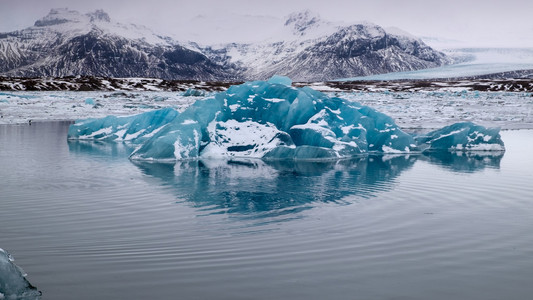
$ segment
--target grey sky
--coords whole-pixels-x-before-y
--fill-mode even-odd
[[[177,34],[195,29],[188,28],[188,20],[200,14],[207,16],[222,16],[228,14],[264,15],[282,17],[292,12],[307,9],[317,12],[326,20],[352,22],[367,20],[385,27],[394,26],[418,36],[431,36],[466,41],[471,46],[510,46],[533,47],[533,19],[531,15],[533,8],[533,1],[523,0],[455,0],[447,1],[415,0],[373,0],[359,1],[323,0],[319,1],[261,0],[231,0],[227,1],[213,0],[178,1],[166,0],[112,0],[69,1],[65,0],[0,0],[0,32],[22,29],[32,25],[35,21],[48,13],[51,8],[66,7],[82,12],[86,12],[101,8],[108,12],[113,20],[125,23],[134,23],[144,25],[164,34]],[[200,34],[210,29],[201,28],[196,31]]]

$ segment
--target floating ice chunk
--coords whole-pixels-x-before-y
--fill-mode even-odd
[[[88,98],[85,100],[85,104],[90,105],[94,105],[95,103],[93,98]]]
[[[182,95],[185,96],[196,96],[194,97],[205,96],[206,94],[206,92],[202,90],[192,89],[194,88],[190,88]]]
[[[26,275],[22,269],[13,263],[13,257],[4,250],[0,248],[0,299],[40,299],[41,292],[31,285],[25,277]]]
[[[129,117],[109,117],[78,122],[69,128],[69,139],[82,139],[128,141],[139,145],[129,158],[136,160],[159,160],[168,161],[194,159],[205,157],[254,157],[272,160],[280,159],[313,160],[348,158],[367,153],[408,153],[423,150],[503,150],[503,144],[499,138],[498,129],[488,129],[469,123],[463,123],[431,133],[417,139],[401,130],[391,117],[359,103],[325,95],[308,87],[296,88],[291,86],[290,78],[275,76],[268,81],[254,81],[232,86],[226,91],[196,102],[180,114],[169,108]]]
[[[488,128],[468,122],[464,122],[460,123],[456,123],[438,130],[433,131],[416,138],[420,148],[425,151],[505,151],[504,143],[501,139],[499,132],[499,128]]]

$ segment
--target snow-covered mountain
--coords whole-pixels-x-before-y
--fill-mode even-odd
[[[0,73],[7,76],[22,76],[29,77],[83,75],[118,77],[153,77],[171,79],[187,79],[208,80],[231,79],[233,74],[220,65],[214,63],[200,52],[188,48],[167,37],[156,35],[146,27],[134,25],[128,25],[112,22],[108,14],[101,10],[86,14],[66,9],[52,9],[48,15],[35,22],[34,26],[18,31],[0,34]]]
[[[286,17],[272,36],[259,42],[200,45],[193,42],[180,43],[173,39],[155,34],[146,27],[116,23],[102,10],[86,14],[66,9],[53,9],[47,16],[35,22],[34,26],[18,31],[0,34],[0,75],[26,77],[84,75],[115,77],[153,77],[167,79],[234,80],[266,79],[275,74],[286,75],[297,81],[318,81],[391,72],[416,70],[440,66],[450,62],[445,55],[427,46],[419,39],[397,30],[387,30],[372,23],[352,24],[332,23],[309,11],[294,13]]]
[[[204,53],[217,60],[241,66],[245,78],[265,79],[275,74],[282,74],[290,77],[297,81],[319,81],[350,77],[393,72],[416,70],[440,66],[452,62],[442,53],[434,50],[415,37],[396,28],[386,29],[368,22],[359,24],[337,24],[323,20],[318,15],[308,11],[290,14],[277,34],[271,38],[259,43],[237,44],[238,43],[226,44],[204,49]]]

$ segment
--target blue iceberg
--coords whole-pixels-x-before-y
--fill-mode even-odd
[[[488,128],[469,122],[460,122],[416,137],[417,145],[424,151],[505,151],[504,144],[500,137],[498,128]]]
[[[22,269],[13,263],[13,259],[11,255],[4,250],[0,248],[0,299],[40,299],[41,292],[31,285],[25,277],[26,275]]]
[[[408,153],[435,150],[503,150],[503,143],[499,137],[499,129],[488,129],[469,123],[461,123],[449,130],[436,131],[426,136],[414,136],[403,131],[397,126],[392,118],[369,107],[337,97],[331,97],[307,87],[299,88],[292,87],[290,78],[275,75],[268,81],[254,81],[232,86],[226,91],[198,101],[181,113],[171,108],[167,108],[127,117],[109,116],[105,118],[79,121],[69,127],[68,139],[89,140],[126,141],[138,146],[129,158],[136,160],[148,160],[169,161],[206,158],[254,157],[269,160],[316,160],[349,158],[370,153]],[[466,134],[465,140],[444,137]]]

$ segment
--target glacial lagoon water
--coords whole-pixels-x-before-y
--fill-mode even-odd
[[[533,151],[533,130],[502,131],[507,150],[503,156],[442,155],[438,156],[378,156],[334,163],[266,163],[256,160],[206,161],[165,164],[131,162],[127,157],[132,150],[121,144],[66,141],[68,122],[43,122],[30,125],[0,125],[0,247],[9,251],[28,274],[28,280],[43,293],[44,299],[529,299],[533,293]]]

